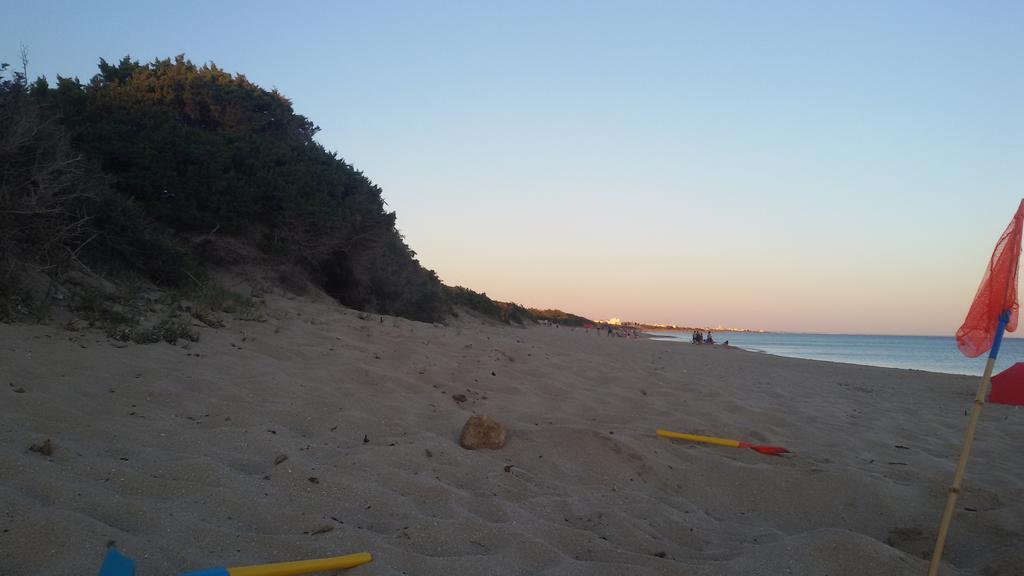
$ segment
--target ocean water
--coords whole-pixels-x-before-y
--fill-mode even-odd
[[[954,337],[922,336],[890,336],[772,333],[713,333],[717,343],[728,340],[731,344],[747,350],[789,357],[886,367],[912,369],[955,374],[982,375],[988,354],[972,359],[964,356],[957,350]],[[996,363],[995,374],[1019,361],[1024,362],[1024,338],[1005,338]],[[692,336],[691,332],[651,332],[654,339],[677,341],[689,345]]]

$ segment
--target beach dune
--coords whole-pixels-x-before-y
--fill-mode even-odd
[[[322,299],[268,295],[266,322],[229,321],[225,329],[202,329],[198,344],[122,345],[94,332],[70,332],[57,327],[0,325],[0,574],[94,575],[110,542],[138,561],[140,576],[368,551],[375,562],[347,572],[354,575],[463,574],[924,575],[976,385],[975,378],[781,358],[733,349],[613,337],[566,327],[507,328],[462,316],[447,327],[359,313]],[[1024,458],[1024,411],[989,405],[984,411],[946,552],[942,574],[1005,576],[1024,574]],[[507,444],[500,450],[465,450],[457,444],[463,424],[473,414],[487,414],[507,428]],[[656,438],[658,428],[786,446],[793,454],[773,458],[750,451]],[[54,451],[48,455],[29,449],[48,439]]]

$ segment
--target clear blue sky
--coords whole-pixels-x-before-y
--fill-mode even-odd
[[[245,74],[263,87],[277,87],[323,130],[318,138],[381,185],[408,243],[443,280],[532,306],[564,308],[590,317],[831,332],[952,334],[963,318],[993,245],[1024,194],[1024,2],[445,2],[282,2],[66,3],[35,1],[5,6],[0,23],[0,58],[15,62],[20,42],[28,46],[31,75],[91,77],[99,58],[185,56]]]

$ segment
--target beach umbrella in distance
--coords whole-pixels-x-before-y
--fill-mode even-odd
[[[977,423],[982,408],[1002,339],[1005,330],[1014,331],[1017,326],[1018,315],[1017,284],[1022,234],[1024,230],[1024,200],[1022,200],[1010,223],[998,240],[980,285],[964,322],[956,333],[957,346],[963,354],[969,357],[976,357],[988,351],[989,355],[978,389],[953,482],[948,492],[946,505],[941,519],[929,568],[928,576],[937,576],[947,534],[961,486]]]
[[[1015,363],[1014,365],[997,375],[992,377],[991,381],[992,387],[988,399],[988,403],[1020,406],[1024,406],[1024,363]]]

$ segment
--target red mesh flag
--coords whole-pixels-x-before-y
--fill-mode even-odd
[[[1000,314],[1007,310],[1011,310],[1011,315],[1005,329],[1012,332],[1017,328],[1018,313],[1017,290],[1018,264],[1021,252],[1022,227],[1024,227],[1024,200],[1022,200],[1012,220],[997,242],[985,274],[963,324],[956,333],[957,346],[965,356],[976,357],[987,351],[992,347]]]

